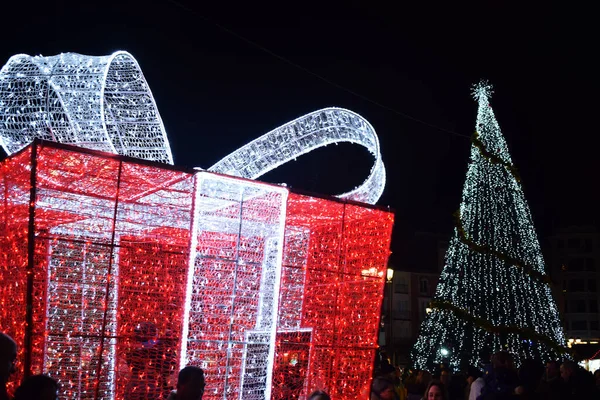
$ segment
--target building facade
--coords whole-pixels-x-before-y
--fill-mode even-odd
[[[392,280],[386,282],[382,311],[382,320],[380,335],[380,346],[385,348],[393,362],[397,365],[402,366],[408,365],[408,355],[418,335],[421,323],[425,317],[429,304],[433,299],[444,261],[445,253],[447,249],[447,242],[440,239],[439,235],[429,234],[420,236],[419,241],[421,245],[419,249],[422,256],[416,264],[410,266],[412,270],[395,269]]]
[[[392,281],[386,284],[385,292],[382,310],[382,322],[380,340],[380,345],[385,347],[389,355],[397,365],[402,366],[408,364],[408,353],[417,337],[421,323],[425,317],[429,303],[433,298],[439,277],[439,273],[395,271]]]
[[[572,343],[585,343],[598,344],[600,340],[600,290],[600,235],[594,227],[571,227],[557,231],[549,238],[547,262],[550,273],[554,282],[554,293],[563,317],[564,327],[568,341]]]

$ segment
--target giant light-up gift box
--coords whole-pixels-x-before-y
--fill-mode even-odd
[[[186,365],[199,365],[206,373],[205,399],[304,399],[314,389],[326,389],[334,399],[357,399],[369,388],[376,349],[385,271],[388,259],[393,216],[388,210],[365,204],[304,194],[286,187],[202,171],[186,170],[156,163],[38,140],[2,162],[0,231],[0,329],[13,336],[19,345],[18,374],[10,383],[14,387],[26,371],[49,374],[60,381],[62,399],[162,398],[175,382],[178,370]]]

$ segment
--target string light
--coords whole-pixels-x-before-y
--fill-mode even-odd
[[[313,150],[333,143],[348,142],[364,146],[376,159],[368,177],[362,184],[351,191],[337,196],[341,198],[373,204],[381,197],[385,186],[385,168],[381,157],[378,138],[373,128],[368,121],[352,111],[340,108],[331,107],[312,112],[273,130],[242,147],[221,160],[211,167],[209,171],[251,179],[255,179],[281,165]]]
[[[565,342],[557,307],[545,279],[545,266],[531,216],[505,141],[489,102],[492,92],[490,84],[483,82],[475,86],[473,94],[478,103],[476,143],[473,144],[459,211],[460,227],[472,243],[468,246],[457,227],[451,240],[431,311],[422,323],[419,337],[410,354],[415,368],[428,370],[446,361],[452,369],[458,370],[470,365],[482,365],[485,355],[500,350],[507,350],[514,354],[518,363],[525,358],[547,360],[560,358]],[[530,341],[526,333],[534,331],[543,340]],[[520,265],[514,265],[508,260],[520,260]]]
[[[286,188],[249,181],[309,151],[332,143],[349,142],[365,146],[376,161],[364,183],[339,198],[374,204],[384,191],[385,175],[378,139],[372,126],[358,114],[341,108],[328,108],[305,115],[266,134],[221,160],[206,172],[191,172],[140,163],[41,142],[25,149],[35,138],[171,164],[171,151],[156,105],[138,64],[129,53],[119,51],[103,58],[70,53],[49,57],[13,56],[0,72],[0,141],[10,157],[3,162],[3,262],[0,271],[3,286],[0,325],[20,343],[19,359],[26,359],[32,373],[46,373],[58,379],[65,397],[85,399],[106,398],[152,399],[165,397],[174,384],[177,370],[187,364],[199,365],[206,370],[207,387],[204,398],[302,398],[315,389],[326,389],[339,399],[355,399],[368,390],[377,338],[385,272],[394,214],[377,208],[296,194]],[[27,304],[27,268],[33,273],[32,304]],[[26,325],[27,308],[32,309],[33,325]],[[30,335],[32,346],[23,346]]]
[[[59,380],[63,397],[84,399],[143,398],[162,398],[175,385],[177,370],[188,363],[205,368],[207,385],[204,399],[304,398],[314,389],[325,389],[338,399],[357,399],[368,390],[376,348],[382,297],[394,214],[379,208],[298,194],[284,187],[206,172],[184,171],[40,141],[34,145],[2,161],[2,206],[0,324],[19,344],[20,371],[10,385],[22,378],[24,357],[30,357],[32,373],[45,373]],[[31,172],[35,170],[33,297],[33,327],[25,326],[27,265]],[[32,349],[24,348],[26,330],[32,331]]]
[[[35,138],[62,143],[149,160],[174,164],[167,135],[150,89],[136,60],[128,52],[118,51],[109,56],[87,56],[74,53],[67,53],[49,57],[18,55],[12,56],[0,72],[0,121],[3,125],[0,135],[0,143],[9,155],[21,150]],[[376,159],[367,179],[353,190],[337,196],[345,199],[375,204],[383,192],[385,185],[385,168],[381,157],[378,137],[368,121],[350,110],[332,107],[309,113],[265,134],[222,159],[208,170],[214,172],[251,179],[255,179],[277,167],[317,148],[340,142],[348,142],[364,146]]]
[[[107,56],[87,56],[74,53],[68,53],[47,57],[19,54],[11,57],[0,72],[0,122],[3,128],[0,132],[2,148],[10,155],[25,147],[35,138],[75,145],[92,149],[172,164],[173,159],[163,124],[150,89],[136,60],[127,52],[119,51]]]

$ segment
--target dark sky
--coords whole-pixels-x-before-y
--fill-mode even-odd
[[[0,58],[2,65],[15,53],[54,55],[64,51],[103,56],[122,49],[130,52],[138,61],[153,92],[171,143],[177,165],[208,167],[243,144],[299,116],[326,106],[348,107],[370,121],[379,135],[389,180],[380,204],[393,206],[397,216],[393,248],[399,265],[419,258],[412,245],[416,232],[431,232],[450,237],[453,213],[459,204],[470,147],[469,139],[446,131],[470,136],[475,125],[476,103],[470,98],[470,85],[485,77],[496,86],[491,102],[521,176],[539,235],[545,237],[557,228],[575,224],[600,224],[596,139],[597,92],[596,71],[597,33],[590,9],[545,2],[512,5],[502,1],[480,2],[459,6],[454,3],[347,1],[256,3],[221,2],[210,6],[192,0],[110,1],[97,2],[27,2],[2,11]],[[262,180],[285,183],[307,190],[331,194],[351,189],[365,178],[372,162],[367,151],[352,145],[338,145],[313,152],[266,175]],[[276,56],[289,60],[310,72],[287,63]],[[255,42],[278,56],[247,42]],[[409,3],[392,6],[386,3]]]

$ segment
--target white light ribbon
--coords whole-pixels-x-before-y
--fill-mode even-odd
[[[11,57],[0,73],[0,143],[10,156],[38,138],[154,161],[173,163],[170,147],[156,104],[137,61],[127,52],[120,51],[108,56],[96,57],[69,53],[49,57],[18,55]],[[209,171],[251,179],[255,179],[281,165],[313,150],[333,143],[350,142],[364,146],[376,159],[367,179],[352,191],[336,196],[343,199],[375,204],[380,197],[385,185],[385,170],[381,157],[378,138],[369,122],[354,112],[339,108],[325,108],[303,116],[271,131],[230,154],[211,167]]]
[[[375,163],[368,177],[360,186],[349,192],[336,196],[340,198],[374,204],[381,197],[385,184],[385,169],[381,157],[378,139],[374,130],[367,120],[349,110],[338,108],[326,108],[305,115],[271,131],[230,154],[208,169],[210,171],[251,179],[255,179],[281,165],[313,150],[333,143],[350,142],[364,146],[375,158]]]

